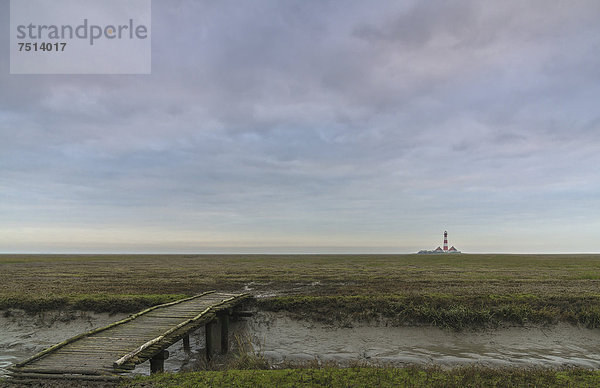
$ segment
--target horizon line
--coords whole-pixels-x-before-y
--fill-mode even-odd
[[[80,252],[0,252],[0,256],[7,255],[174,255],[255,255],[419,255],[418,252],[365,252],[361,251],[353,252],[333,252],[329,251],[311,252],[301,252],[279,251],[275,252],[227,251],[221,252],[217,251],[207,252],[161,252],[145,251],[137,252],[115,251],[98,251],[94,252],[88,251]],[[466,252],[462,251],[458,253],[447,254],[450,256],[454,256],[463,254],[468,255],[541,255],[600,255],[600,252]],[[422,256],[436,256],[445,255],[446,253],[441,254],[420,254]]]

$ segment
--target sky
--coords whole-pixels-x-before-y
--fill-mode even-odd
[[[462,1],[262,0],[240,1],[156,0],[152,2],[152,75],[9,75],[9,0],[0,1],[0,109],[0,252],[41,253],[149,252],[166,253],[408,253],[441,246],[444,229],[448,231],[450,244],[465,252],[600,252],[600,201],[600,1],[554,1],[538,0]]]

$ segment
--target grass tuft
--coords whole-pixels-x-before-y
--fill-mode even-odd
[[[350,296],[290,296],[259,299],[254,301],[259,309],[269,311],[284,311],[296,318],[309,319],[332,324],[356,321],[366,322],[383,320],[394,325],[426,324],[459,330],[467,328],[498,325],[502,323],[523,324],[551,324],[561,321],[583,325],[589,328],[600,328],[600,296],[588,297],[570,296],[554,297],[546,299],[535,297],[523,297],[518,295],[456,296],[433,294],[431,295],[384,295]]]
[[[119,313],[129,313],[136,312],[155,305],[169,302],[186,297],[186,295],[180,294],[136,295],[79,294],[62,296],[47,296],[39,297],[27,295],[0,296],[0,310],[5,310],[13,308],[22,309],[30,313],[36,313],[44,311],[66,309],[98,312]]]

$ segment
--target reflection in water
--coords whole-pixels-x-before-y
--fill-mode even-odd
[[[17,362],[18,362],[17,358],[18,357],[7,354],[4,354],[0,355],[0,371],[1,371]],[[3,348],[3,353],[7,353],[11,351],[8,350],[4,350]]]

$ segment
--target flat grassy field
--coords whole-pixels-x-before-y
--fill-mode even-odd
[[[332,368],[272,370],[240,370],[218,371],[171,374],[162,374],[123,382],[122,387],[239,387],[416,387],[438,388],[494,387],[498,388],[527,387],[598,387],[600,383],[600,373],[596,371],[588,371],[579,369],[556,371],[551,370],[495,369],[470,367],[447,370],[420,368],[388,368],[363,367],[346,369]]]
[[[33,311],[68,307],[100,311],[136,311],[144,307],[212,289],[251,292],[258,296],[271,295],[256,302],[263,309],[289,312],[304,317],[328,321],[387,319],[395,324],[423,323],[458,328],[491,323],[516,322],[552,323],[560,320],[600,328],[600,255],[520,255],[456,254],[451,255],[0,255],[0,309],[15,307]]]

